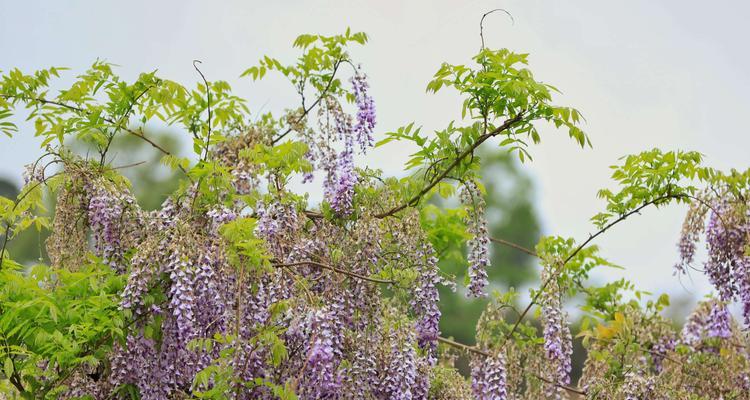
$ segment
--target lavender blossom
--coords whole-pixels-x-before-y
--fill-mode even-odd
[[[392,332],[389,336],[391,344],[389,360],[382,373],[383,379],[376,389],[379,396],[378,398],[385,398],[395,400],[410,400],[414,399],[414,394],[413,389],[415,385],[417,375],[416,352],[413,344],[414,340],[412,333],[402,331],[401,334],[407,336],[403,337],[399,337],[397,332]]]
[[[731,209],[725,201],[715,204],[714,209],[709,218],[706,231],[706,240],[708,248],[708,259],[705,264],[705,269],[710,281],[719,292],[721,299],[727,301],[732,299],[737,292],[737,288],[732,279],[732,268],[744,251],[745,238],[740,226],[731,223]]]
[[[692,347],[697,348],[704,340],[713,338],[724,339],[731,337],[731,317],[725,303],[713,299],[712,301],[703,303],[689,316],[683,327],[682,334],[682,342]],[[709,352],[715,350],[711,347],[708,347]]]
[[[737,262],[735,272],[738,281],[737,283],[739,295],[739,300],[742,305],[742,308],[745,326],[750,328],[750,256],[742,256]]]
[[[108,264],[113,268],[119,271],[123,270],[123,257],[127,247],[125,243],[127,234],[131,234],[136,230],[133,225],[139,225],[139,216],[135,213],[127,213],[127,208],[134,209],[135,199],[127,192],[116,192],[106,187],[103,182],[88,183],[85,188],[90,197],[88,205],[88,218],[93,238],[95,252]]]
[[[467,230],[472,236],[467,245],[469,253],[467,257],[469,264],[468,274],[470,281],[467,295],[471,297],[481,297],[486,296],[484,289],[488,284],[488,278],[487,269],[490,265],[489,254],[489,243],[490,243],[486,220],[484,213],[485,203],[475,182],[469,181],[465,183],[461,193],[461,201],[466,206],[467,212],[466,222]]]
[[[357,122],[354,127],[354,131],[357,140],[363,153],[374,144],[373,133],[376,122],[375,104],[368,92],[369,88],[365,75],[358,69],[356,74],[351,80],[356,103],[358,108],[356,116]]]
[[[708,337],[722,338],[725,339],[731,337],[731,331],[730,322],[731,318],[727,306],[717,302],[712,305],[711,310],[708,316],[707,325],[707,329]]]
[[[439,324],[441,313],[438,306],[439,296],[437,285],[439,279],[437,275],[437,259],[434,255],[434,251],[429,243],[422,244],[422,248],[418,254],[424,257],[424,263],[420,263],[418,270],[419,275],[414,288],[414,293],[411,302],[412,308],[417,316],[416,329],[418,342],[420,347],[434,350],[440,333]]]
[[[220,206],[215,208],[208,211],[206,215],[210,219],[211,223],[211,229],[213,233],[217,232],[219,227],[223,224],[234,220],[237,218],[237,214],[232,210],[224,206]]]
[[[258,203],[256,207],[256,213],[258,216],[258,221],[255,230],[255,234],[266,240],[270,249],[275,256],[282,258],[287,250],[287,243],[288,239],[298,228],[298,222],[297,213],[292,205],[283,204],[275,199],[267,204],[263,203]]]
[[[654,368],[657,373],[661,372],[663,368],[663,362],[666,357],[667,352],[672,351],[675,349],[677,342],[673,337],[665,336],[658,340],[653,346],[651,350],[651,355]]]
[[[654,376],[643,376],[646,375],[632,372],[627,372],[625,375],[625,380],[620,390],[624,400],[635,400],[650,399],[653,397],[655,388]]]
[[[24,185],[29,185],[30,183],[41,182],[45,180],[44,174],[44,170],[41,165],[36,165],[36,163],[32,163],[24,166],[24,171],[22,177],[24,181]]]
[[[567,322],[566,314],[562,308],[562,294],[558,283],[549,264],[544,266],[542,277],[542,282],[550,282],[541,297],[542,319],[545,355],[550,364],[549,379],[560,385],[566,385],[570,383],[572,347],[572,337]],[[558,399],[562,396],[560,387],[549,385],[548,390],[548,397]]]
[[[308,379],[304,385],[303,393],[305,394],[304,398],[315,399],[333,397],[341,383],[336,374],[339,362],[341,341],[340,335],[342,330],[338,323],[335,309],[327,307],[314,313],[311,319],[311,331],[312,343],[307,357],[308,367],[307,373]]]
[[[348,215],[352,212],[354,192],[355,186],[358,182],[357,174],[354,170],[353,155],[351,150],[346,150],[339,156],[338,163],[338,179],[329,200],[333,209],[340,215]]]
[[[696,246],[700,236],[700,234],[704,227],[705,208],[700,202],[696,201],[691,204],[682,226],[680,238],[678,246],[679,254],[679,261],[675,266],[675,272],[685,274],[689,265],[693,262],[696,250]]]
[[[194,294],[195,272],[189,260],[179,250],[175,249],[169,257],[166,270],[169,274],[172,284],[169,292],[170,298],[170,307],[175,318],[176,318],[177,336],[186,342],[194,336]]]
[[[477,357],[471,360],[471,372],[472,390],[475,400],[504,400],[508,398],[507,386],[506,359],[502,353],[488,357]]]

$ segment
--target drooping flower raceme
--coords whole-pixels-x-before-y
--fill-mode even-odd
[[[704,195],[704,199],[697,199],[691,205],[684,222],[678,247],[680,259],[676,266],[676,272],[685,273],[688,266],[692,263],[701,231],[705,232],[708,257],[704,264],[705,273],[718,292],[721,299],[726,302],[739,300],[742,305],[745,324],[750,327],[750,257],[747,253],[750,248],[750,209],[742,198],[726,193],[716,193],[712,199],[709,194]],[[708,214],[708,221],[704,224],[705,215]]]
[[[725,339],[731,336],[730,316],[729,311],[726,305],[717,302],[712,305],[711,310],[708,316],[707,325],[708,323],[707,330],[708,337],[712,337]]]
[[[391,345],[387,364],[382,372],[383,379],[378,388],[378,392],[382,398],[397,400],[416,400],[414,396],[414,387],[416,382],[417,368],[417,355],[414,346],[414,339],[413,334],[407,330],[400,330],[400,331],[392,332],[389,338]]]
[[[711,282],[718,291],[722,300],[731,301],[738,297],[743,305],[743,313],[746,324],[750,325],[750,277],[748,265],[750,264],[749,256],[744,253],[750,244],[750,212],[744,204],[733,204],[726,200],[714,202],[706,229],[706,240],[708,252],[708,258],[703,267]]]
[[[710,214],[706,230],[706,240],[708,248],[708,259],[705,264],[705,269],[710,281],[719,292],[720,296],[723,300],[731,300],[737,292],[737,288],[733,279],[732,268],[736,262],[742,255],[745,240],[740,227],[733,223],[732,210],[729,204],[725,202],[719,202],[714,205],[715,211]]]
[[[655,371],[659,374],[663,368],[663,363],[666,356],[667,352],[672,351],[675,349],[677,342],[674,337],[668,336],[664,336],[659,339],[654,345],[651,350],[651,356],[654,366]]]
[[[621,388],[621,394],[624,400],[632,400],[649,399],[653,398],[655,390],[654,377],[652,376],[642,376],[645,374],[640,374],[631,371],[625,374],[624,382]]]
[[[335,308],[327,307],[312,313],[310,324],[312,343],[308,352],[308,370],[306,374],[308,378],[303,386],[304,398],[315,399],[335,397],[336,390],[341,383],[338,379],[336,372],[340,361],[341,343],[341,336],[342,331]]]
[[[24,166],[24,171],[22,177],[24,181],[24,185],[27,185],[31,183],[38,182],[43,182],[45,178],[44,175],[44,171],[42,166],[35,163],[31,163]]]
[[[329,200],[333,209],[340,215],[347,215],[351,213],[353,204],[354,188],[358,181],[358,177],[354,169],[353,152],[348,148],[339,155],[337,169],[337,181]]]
[[[366,151],[367,147],[371,147],[374,143],[373,135],[376,119],[375,105],[373,100],[369,93],[369,85],[365,76],[359,68],[356,74],[351,80],[354,95],[358,110],[356,116],[357,123],[354,127],[354,134],[362,152]]]
[[[438,306],[439,296],[437,285],[439,281],[437,274],[437,259],[434,254],[434,250],[430,244],[426,242],[418,254],[423,256],[423,263],[420,263],[418,268],[419,274],[414,289],[414,294],[411,301],[412,307],[418,318],[416,322],[416,329],[418,342],[421,348],[430,348],[430,352],[434,352],[438,337],[440,333],[439,326],[439,321],[441,316],[441,312]]]
[[[471,372],[472,390],[475,400],[503,400],[507,399],[507,377],[505,356],[501,352],[490,357],[476,357],[471,360]]]
[[[115,270],[124,271],[123,258],[125,253],[140,227],[142,218],[136,205],[136,201],[130,192],[122,188],[115,187],[102,179],[102,180],[88,182],[84,188],[90,198],[87,209],[89,225],[91,229],[96,253]]]
[[[704,228],[704,222],[706,210],[702,203],[696,201],[691,204],[683,223],[678,246],[679,254],[679,261],[675,266],[675,272],[685,274],[688,268],[694,259],[697,243]]]
[[[468,296],[473,297],[481,297],[487,294],[483,291],[488,284],[488,278],[487,269],[490,265],[489,254],[489,236],[486,219],[484,214],[485,204],[484,200],[479,189],[474,181],[467,181],[463,187],[460,196],[462,202],[466,207],[467,215],[466,220],[467,230],[472,237],[468,242],[468,254],[467,258],[469,265],[468,273],[470,282],[468,289]]]
[[[568,324],[566,312],[562,309],[562,293],[554,269],[555,263],[545,263],[542,274],[542,282],[548,282],[547,286],[541,296],[542,323],[543,329],[545,355],[550,365],[547,375],[550,380],[560,385],[566,385],[570,383],[572,347],[572,338]],[[562,389],[552,385],[548,385],[547,392],[549,397],[557,399],[562,397]]]
[[[725,339],[731,337],[731,317],[725,303],[718,300],[712,300],[712,301],[701,303],[696,309],[688,318],[682,330],[682,342],[693,347],[699,347],[703,340],[712,338]]]

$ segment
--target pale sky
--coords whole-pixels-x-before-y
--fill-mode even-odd
[[[538,78],[563,90],[556,102],[577,107],[587,119],[584,128],[591,137],[594,149],[580,150],[561,132],[543,129],[543,144],[530,148],[535,161],[525,164],[537,183],[537,202],[543,218],[545,233],[584,238],[593,229],[588,219],[604,206],[595,196],[597,190],[610,184],[608,167],[624,155],[652,148],[698,150],[705,154],[707,164],[721,168],[749,168],[749,139],[744,124],[750,105],[750,58],[746,42],[750,35],[750,3],[742,1],[582,1],[241,1],[16,1],[0,0],[0,70],[18,67],[26,71],[56,65],[81,71],[98,58],[121,65],[120,75],[131,80],[140,72],[159,69],[159,75],[191,85],[199,81],[190,61],[202,59],[202,70],[210,80],[228,80],[238,94],[249,99],[252,111],[276,111],[297,103],[292,89],[278,78],[256,83],[237,76],[265,53],[290,62],[296,54],[290,44],[299,33],[336,34],[349,27],[369,33],[371,43],[352,52],[369,76],[378,111],[378,132],[387,132],[414,120],[428,130],[442,128],[452,119],[460,119],[460,99],[448,90],[438,95],[426,95],[424,87],[441,62],[466,63],[479,47],[478,22],[482,13],[501,6],[513,15],[515,24],[499,12],[487,18],[485,28],[486,46],[531,53],[531,68]],[[671,275],[684,208],[672,207],[660,210],[649,210],[610,231],[599,243],[609,259],[627,268],[625,272],[606,271],[606,279],[626,275],[642,289],[679,295],[707,293],[710,288],[700,273],[681,283]],[[20,132],[15,139],[0,138],[0,175],[18,180],[23,166],[41,153],[30,132]],[[368,160],[388,174],[403,175],[401,166],[410,149],[392,145],[372,153]]]

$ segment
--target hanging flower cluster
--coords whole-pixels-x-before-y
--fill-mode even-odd
[[[572,339],[567,320],[567,314],[562,307],[562,292],[557,277],[555,268],[558,264],[548,263],[543,267],[542,282],[548,282],[541,297],[541,314],[543,331],[545,355],[550,365],[547,375],[551,381],[560,385],[566,385],[570,383],[572,347]],[[564,395],[560,386],[548,385],[547,396],[558,399]]]
[[[604,330],[606,336],[589,335],[589,352],[595,354],[606,354],[610,357],[587,357],[579,386],[587,391],[587,398],[648,399],[693,398],[741,398],[745,395],[744,382],[750,367],[750,360],[742,348],[748,344],[748,337],[738,329],[737,324],[728,312],[724,302],[714,299],[700,303],[687,320],[681,332],[675,332],[672,323],[659,314],[659,309],[644,309],[632,304],[621,309],[616,327],[612,331]]]
[[[726,339],[731,336],[731,318],[726,304],[719,301],[714,301],[709,303],[705,303],[689,316],[682,330],[682,341],[686,344],[693,346],[700,344],[703,340],[713,338]]]
[[[22,174],[24,185],[28,185],[31,183],[42,183],[45,179],[44,174],[44,170],[43,166],[32,163],[24,166],[24,170]]]
[[[484,291],[488,283],[488,278],[487,269],[490,265],[489,254],[489,235],[487,227],[487,222],[484,214],[485,210],[485,202],[479,189],[474,181],[467,181],[464,185],[460,195],[461,201],[466,207],[467,214],[466,219],[467,230],[471,237],[467,244],[468,248],[468,254],[467,258],[469,265],[468,273],[469,277],[469,285],[467,295],[471,297],[482,297],[486,295]]]
[[[437,267],[437,260],[431,245],[425,243],[417,254],[417,257],[422,256],[424,263],[419,265],[417,269],[419,273],[414,289],[414,293],[411,302],[412,308],[417,317],[416,327],[417,337],[420,347],[425,348],[430,348],[433,353],[440,333],[439,324],[441,313],[438,306],[439,301]]]
[[[679,261],[675,266],[676,273],[686,273],[694,259],[698,240],[700,239],[700,235],[704,229],[706,209],[701,202],[696,202],[691,203],[683,223],[678,245],[679,255]]]
[[[704,226],[704,215],[708,213],[708,220],[705,224],[705,234],[708,257],[704,264],[704,271],[724,302],[738,299],[742,305],[746,324],[750,326],[750,256],[750,209],[744,201],[731,201],[727,198],[697,201],[692,205],[685,220],[679,246],[680,250],[680,261],[677,266],[677,271],[685,273],[685,268],[693,259],[700,231]],[[710,201],[710,206],[705,205]]]
[[[361,151],[364,153],[367,148],[374,145],[373,134],[376,122],[375,104],[372,98],[369,94],[369,85],[366,78],[366,75],[362,73],[361,68],[357,68],[357,72],[351,81],[356,104],[358,109],[356,115],[357,124],[354,127],[354,132],[356,139],[360,146]]]
[[[417,379],[417,354],[414,346],[415,342],[413,335],[406,329],[395,331],[389,335],[388,339],[391,343],[390,350],[390,354],[385,355],[385,367],[381,372],[383,379],[382,385],[377,390],[376,397],[398,400],[410,400],[418,397],[414,397]]]
[[[103,180],[96,180],[87,184],[84,189],[89,200],[87,217],[92,234],[95,252],[100,257],[115,270],[124,271],[123,259],[125,251],[138,233],[142,222],[142,216],[134,198],[127,189],[110,184]]]
[[[354,188],[359,179],[354,168],[354,149],[356,144],[362,153],[366,153],[367,149],[374,145],[373,135],[375,124],[375,107],[373,99],[368,93],[369,87],[365,75],[358,71],[352,79],[353,92],[358,110],[356,114],[356,123],[353,123],[352,116],[345,112],[339,102],[331,97],[325,97],[324,102],[325,107],[319,109],[319,125],[322,135],[306,136],[306,142],[309,148],[306,159],[325,172],[324,185],[325,198],[339,215],[349,215],[352,211],[354,192]],[[304,182],[310,182],[313,178],[312,173],[307,173],[304,178]],[[334,147],[336,143],[343,143],[343,149],[338,153]]]
[[[501,352],[498,355],[490,357],[476,357],[472,359],[471,366],[471,371],[472,389],[475,400],[504,400],[508,398],[506,376],[506,371],[505,358]]]

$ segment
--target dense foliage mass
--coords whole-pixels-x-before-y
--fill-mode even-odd
[[[463,97],[463,119],[427,136],[413,122],[388,134],[376,132],[376,109],[366,73],[349,57],[348,45],[366,43],[365,34],[348,32],[336,37],[301,35],[294,44],[302,53],[292,65],[267,57],[242,74],[258,80],[272,70],[286,76],[302,101],[281,116],[253,115],[225,82],[202,79],[194,90],[147,72],[131,83],[119,79],[109,64],[98,62],[56,95],[49,88],[61,67],[26,74],[13,69],[0,80],[0,129],[10,137],[18,130],[13,115],[25,112],[47,151],[24,172],[25,186],[16,199],[0,198],[3,239],[0,262],[0,383],[4,398],[283,399],[492,399],[586,398],[647,399],[750,399],[750,255],[750,171],[725,173],[702,166],[699,153],[650,151],[627,157],[613,172],[616,188],[599,192],[607,208],[592,218],[597,231],[582,241],[557,236],[543,237],[533,251],[489,235],[477,148],[486,142],[530,160],[529,146],[542,140],[537,124],[552,123],[582,147],[589,145],[577,110],[552,104],[553,87],[533,79],[525,54],[482,48],[470,66],[443,64],[427,87],[432,92],[451,86]],[[678,275],[695,268],[697,247],[704,236],[708,255],[703,267],[718,292],[701,303],[680,331],[662,315],[668,298],[648,300],[624,280],[596,286],[587,281],[592,269],[613,267],[591,242],[610,228],[649,206],[661,207],[671,203],[690,204],[679,245]],[[147,211],[140,206],[109,149],[117,135],[131,135],[164,153],[163,162],[181,173],[181,187],[157,210]],[[492,292],[487,280],[492,245],[509,246],[502,251],[523,251],[539,258],[541,279],[524,308],[516,291]],[[493,297],[477,325],[476,344],[463,344],[441,336],[438,287],[449,286],[472,298]],[[405,167],[411,174],[401,180],[355,164],[356,157],[390,142],[408,143],[417,149]],[[49,259],[27,267],[14,261],[6,243],[29,227],[52,231],[45,244]],[[182,158],[165,149],[146,132],[153,120],[180,127],[193,142],[194,157]],[[566,303],[577,303],[583,315],[580,336],[589,353],[578,385],[571,381],[572,333]],[[467,282],[458,282],[437,267],[443,253],[466,245]],[[453,365],[457,354],[470,356],[471,377],[463,377]],[[323,201],[316,207],[297,188],[322,187]],[[85,142],[97,151],[81,156],[71,151],[71,142]],[[42,209],[45,190],[57,197],[52,215]],[[740,303],[745,321],[735,322],[727,306]],[[456,200],[443,208],[427,203],[433,196]]]

